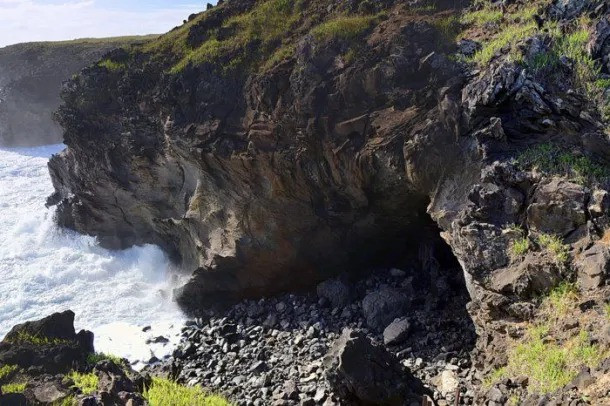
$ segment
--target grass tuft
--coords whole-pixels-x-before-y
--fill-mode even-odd
[[[569,310],[574,308],[579,297],[579,293],[576,284],[564,281],[562,282],[550,292],[547,299],[548,307],[551,313],[557,317],[565,316],[569,311]]]
[[[93,367],[98,363],[106,360],[111,361],[115,364],[119,366],[125,366],[125,360],[122,358],[111,354],[107,354],[100,352],[92,354],[88,355],[86,360],[87,364]]]
[[[63,339],[56,338],[52,338],[39,335],[34,335],[25,331],[19,331],[16,337],[8,341],[14,344],[20,344],[27,343],[32,344],[37,346],[58,345],[66,344],[71,341]]]
[[[231,404],[220,396],[210,395],[205,392],[199,387],[186,387],[169,380],[160,378],[153,378],[151,387],[146,389],[144,393],[144,397],[151,406],[228,406]]]
[[[2,386],[2,393],[6,394],[15,393],[22,393],[24,392],[27,385],[27,383],[10,383],[12,384],[7,384]]]
[[[471,11],[464,14],[461,19],[462,23],[467,25],[474,24],[478,26],[483,25],[487,23],[497,23],[501,21],[503,16],[503,13],[500,8],[491,7],[490,5],[479,10]]]
[[[317,41],[328,41],[334,39],[350,40],[359,37],[362,33],[371,28],[374,23],[378,21],[379,15],[369,15],[367,16],[343,16],[323,23],[313,28],[311,33]]]
[[[471,61],[480,64],[487,64],[495,56],[497,52],[506,47],[511,47],[518,42],[528,37],[537,31],[537,27],[536,23],[532,21],[524,25],[516,25],[512,24],[505,27],[491,40],[483,44],[482,48],[471,57]]]
[[[17,365],[3,365],[0,369],[0,380],[6,379],[19,369]]]
[[[74,371],[68,375],[70,379],[74,382],[74,387],[78,388],[85,395],[90,395],[97,391],[99,380],[98,376],[93,373],[81,373]]]
[[[526,237],[522,237],[512,243],[511,248],[511,252],[516,256],[520,256],[525,254],[529,251],[530,247],[530,243],[528,238]]]
[[[109,59],[106,59],[99,62],[98,61],[98,66],[105,68],[109,71],[114,72],[126,69],[127,65],[125,63],[121,63],[113,61]]]
[[[547,234],[541,234],[537,240],[539,245],[547,250],[554,255],[558,263],[564,263],[568,261],[569,257],[569,248],[563,241],[559,236]]]

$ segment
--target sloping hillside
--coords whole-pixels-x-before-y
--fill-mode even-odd
[[[102,39],[88,39],[60,42],[47,42],[19,44],[0,48],[0,146],[11,146],[39,145],[62,142],[62,129],[53,121],[53,114],[59,106],[62,83],[81,71],[80,70],[98,60],[107,52],[118,47],[140,43],[154,37],[125,37]]]

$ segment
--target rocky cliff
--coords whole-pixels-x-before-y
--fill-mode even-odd
[[[434,237],[428,219],[433,219],[461,267],[472,301],[467,307],[479,333],[479,368],[488,370],[507,364],[507,343],[530,333],[513,326],[538,318],[541,298],[563,283],[601,296],[610,273],[609,221],[608,56],[610,33],[607,5],[599,1],[569,0],[494,3],[480,2],[463,9],[452,2],[348,1],[232,0],[192,18],[187,24],[144,46],[115,52],[68,83],[59,115],[68,149],[52,159],[49,165],[56,192],[48,201],[58,205],[59,224],[97,236],[103,245],[115,248],[144,243],[160,244],[193,275],[178,292],[179,303],[192,310],[311,285],[337,272],[372,268],[418,245],[423,271],[429,270],[435,256],[425,247]]]
[[[99,59],[110,50],[133,43],[141,43],[145,38],[130,37],[120,38],[81,40],[61,42],[28,43],[9,46],[0,49],[0,145],[11,146],[41,145],[62,142],[62,129],[53,119],[53,114],[59,106],[61,101],[60,96],[62,83]]]

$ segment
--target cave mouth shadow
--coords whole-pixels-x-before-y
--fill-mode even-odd
[[[476,342],[475,328],[466,308],[470,298],[461,266],[448,245],[441,237],[440,230],[434,221],[423,211],[419,210],[417,215],[410,217],[408,225],[386,227],[384,236],[362,241],[359,250],[349,251],[357,263],[335,278],[346,281],[352,292],[351,302],[344,307],[334,308],[318,298],[315,287],[295,292],[290,292],[264,298],[243,300],[230,308],[213,314],[214,318],[221,318],[246,327],[263,326],[292,334],[302,334],[306,326],[316,324],[327,333],[340,334],[344,328],[362,329],[377,342],[383,343],[383,331],[370,329],[365,322],[362,303],[367,294],[385,287],[395,288],[409,297],[409,308],[400,316],[409,319],[411,331],[407,339],[398,345],[386,347],[400,358],[413,360],[420,358],[427,363],[441,361],[449,363],[457,360],[469,359]]]
[[[475,346],[477,337],[474,324],[467,310],[467,305],[471,299],[467,288],[463,269],[447,243],[441,236],[441,230],[426,212],[427,202],[422,202],[407,226],[391,228],[393,232],[373,245],[374,249],[360,251],[360,255],[366,255],[365,267],[356,268],[348,277],[357,290],[359,301],[371,290],[371,286],[389,286],[399,289],[410,296],[410,304],[405,316],[410,320],[412,327],[410,336],[405,342],[391,349],[395,352],[407,351],[410,357],[419,358],[427,362],[442,360],[449,362],[453,356],[459,354],[461,358],[467,358]],[[404,272],[404,278],[393,278],[388,274],[397,269]],[[377,336],[382,341],[382,332],[378,331]]]

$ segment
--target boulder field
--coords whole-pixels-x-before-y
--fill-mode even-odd
[[[551,308],[576,318],[589,311],[574,334],[597,350],[606,336],[594,326],[604,326],[610,264],[608,77],[609,18],[606,3],[592,0],[478,3],[462,8],[453,2],[351,1],[231,0],[189,19],[184,25],[141,46],[113,51],[66,84],[58,115],[67,149],[50,160],[49,168],[56,191],[47,203],[57,205],[58,224],[96,236],[104,247],[120,248],[147,243],[159,244],[184,270],[187,281],[176,290],[177,301],[188,311],[200,316],[210,309],[223,311],[243,301],[309,288],[344,271],[352,277],[416,257],[418,271],[435,275],[441,262],[434,247],[442,241],[450,249],[455,271],[470,294],[467,309],[478,337],[472,358],[476,369],[491,377],[481,404],[496,405],[544,396],[569,384],[571,374],[548,383],[547,376],[532,375],[525,381],[518,362],[520,340],[540,341],[541,348],[551,350],[547,336],[557,332],[558,343],[569,341]],[[380,330],[392,326],[385,339],[389,344],[406,336],[409,292],[386,285],[358,302],[367,324]],[[346,350],[370,345],[356,331],[340,336]],[[340,368],[328,381],[368,379],[361,375],[350,376]],[[337,307],[354,298],[342,291],[328,299]],[[430,287],[425,297],[438,298],[443,290]],[[589,356],[590,377],[600,364]],[[453,386],[449,371],[438,383]],[[317,288],[321,295],[336,288],[332,284]],[[335,388],[338,394],[351,387],[344,383]],[[388,310],[401,310],[394,318]]]

